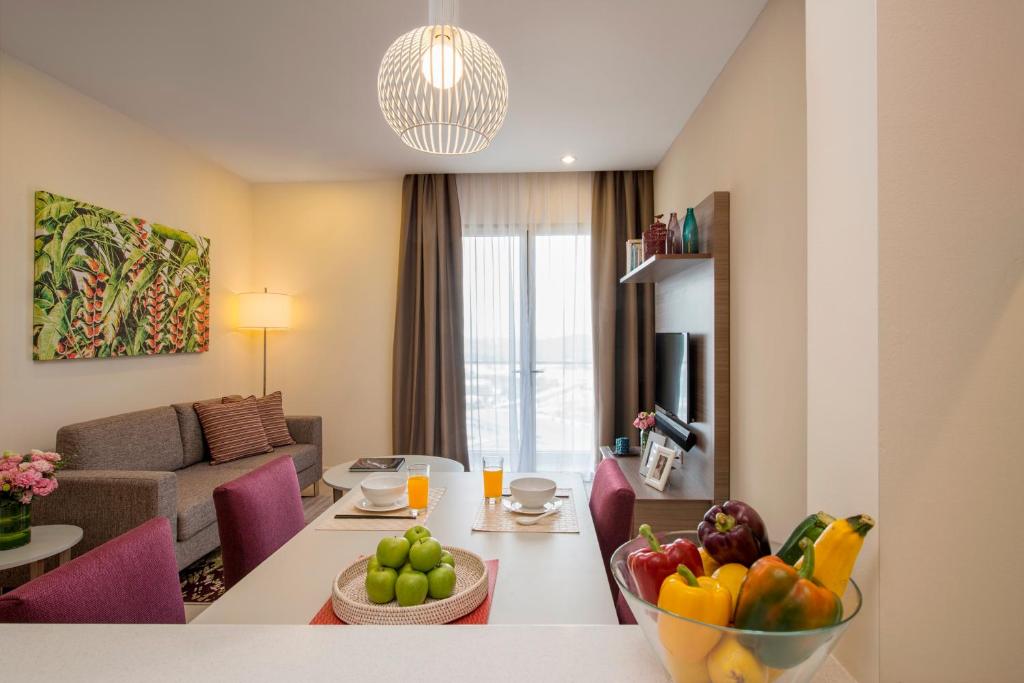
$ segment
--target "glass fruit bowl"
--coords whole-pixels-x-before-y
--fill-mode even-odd
[[[756,631],[716,626],[678,616],[659,608],[641,598],[627,564],[628,555],[635,550],[650,547],[642,536],[619,546],[610,559],[612,574],[650,645],[675,683],[722,683],[740,681],[745,683],[803,683],[811,680],[861,607],[861,592],[852,579],[842,597],[843,615],[841,622],[831,627],[803,631],[777,632]],[[681,537],[700,545],[695,532],[667,532],[655,536],[664,545]]]

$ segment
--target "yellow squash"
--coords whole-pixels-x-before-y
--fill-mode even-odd
[[[842,597],[846,589],[858,555],[862,547],[866,535],[875,525],[874,519],[865,513],[843,519],[837,519],[826,527],[814,544],[814,553],[815,561],[813,578],[831,590],[837,595]],[[798,569],[802,564],[802,559],[795,564]]]

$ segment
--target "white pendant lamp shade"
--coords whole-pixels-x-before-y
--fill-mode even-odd
[[[455,8],[453,0],[432,0],[431,5],[431,25],[420,27],[400,36],[385,53],[378,76],[378,93],[381,110],[387,122],[406,145],[418,150],[435,154],[470,154],[486,148],[502,126],[507,111],[508,89],[505,71],[500,59],[490,46],[478,36],[455,25]]]

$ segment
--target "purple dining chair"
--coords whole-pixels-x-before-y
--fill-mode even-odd
[[[165,517],[156,517],[0,597],[0,623],[64,623],[185,624],[185,614],[170,525]]]
[[[589,505],[617,613],[621,624],[636,624],[635,620],[611,573],[610,566],[610,559],[615,550],[630,538],[635,494],[616,461],[606,458],[597,467],[593,482]]]
[[[304,527],[304,517],[298,480],[292,457],[282,456],[230,482],[217,487],[213,495],[221,544],[225,586],[230,588],[290,539]]]

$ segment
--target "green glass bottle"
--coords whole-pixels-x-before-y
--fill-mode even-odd
[[[699,253],[699,232],[693,208],[687,208],[682,234],[683,248],[683,253],[690,254],[694,254]]]

